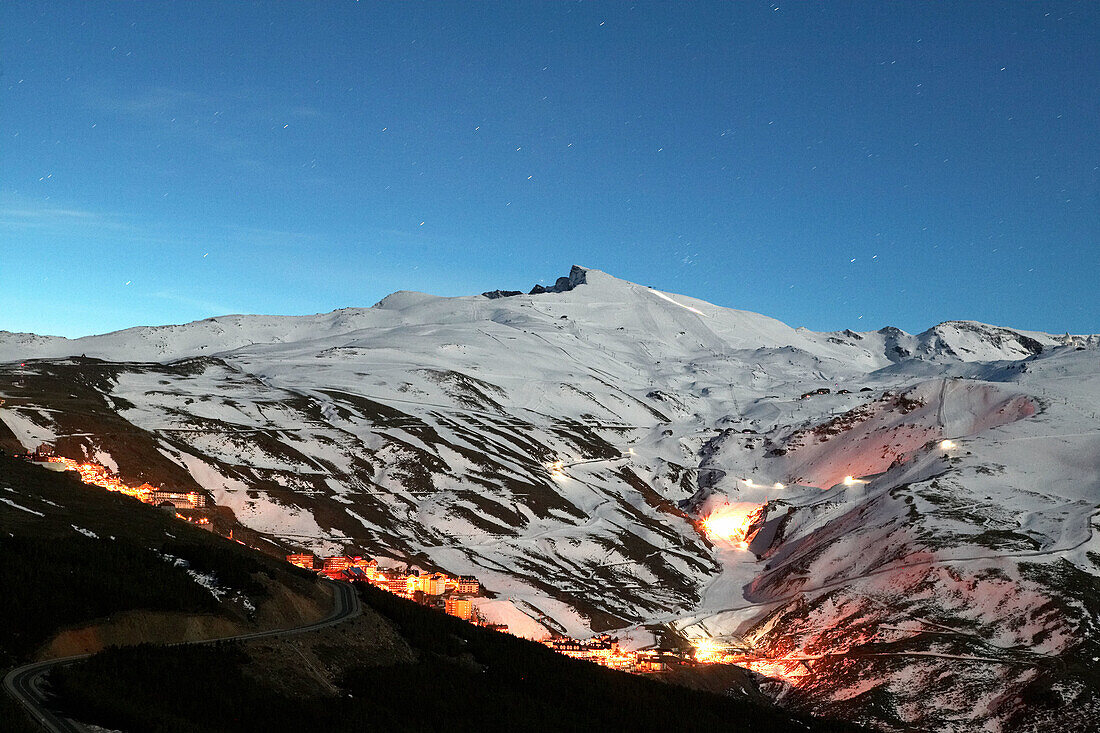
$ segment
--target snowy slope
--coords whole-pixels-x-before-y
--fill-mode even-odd
[[[110,456],[123,473],[200,486],[249,526],[322,553],[349,550],[389,555],[392,560],[476,575],[498,596],[484,611],[535,636],[550,630],[577,635],[618,627],[642,644],[657,626],[689,638],[710,637],[796,670],[761,684],[778,700],[888,727],[958,730],[1032,723],[1040,727],[1072,723],[1067,713],[1024,711],[1015,699],[1051,688],[1078,711],[1098,711],[1090,658],[1097,609],[1082,589],[1100,588],[1094,517],[1100,501],[1099,338],[1025,332],[968,322],[948,322],[915,336],[898,331],[815,333],[762,316],[640,286],[591,269],[575,268],[554,293],[441,298],[421,293],[397,292],[372,307],[304,317],[230,316],[178,326],[133,329],[75,340],[0,333],[0,419],[26,447],[53,436],[66,451]],[[704,536],[697,520],[723,503],[763,506],[746,547]],[[1059,677],[1050,672],[1051,656],[1073,661]],[[921,703],[930,694],[944,701],[935,712]]]

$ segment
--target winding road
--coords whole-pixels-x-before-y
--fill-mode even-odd
[[[6,675],[3,681],[4,689],[29,711],[30,715],[50,733],[86,733],[86,729],[78,722],[62,716],[47,708],[48,693],[44,687],[44,677],[55,668],[88,658],[91,654],[82,654],[68,657],[37,662],[14,669]],[[350,584],[327,581],[332,583],[334,591],[334,606],[331,613],[317,622],[294,628],[255,632],[235,636],[186,642],[170,645],[177,646],[212,643],[222,641],[242,641],[260,638],[294,635],[329,627],[359,615],[362,609],[358,593]]]

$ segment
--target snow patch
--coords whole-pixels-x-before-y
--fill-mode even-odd
[[[41,517],[45,516],[43,513],[27,508],[7,498],[0,497],[0,501],[15,508]]]

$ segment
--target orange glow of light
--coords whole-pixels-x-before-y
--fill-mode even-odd
[[[702,527],[705,533],[712,539],[718,539],[735,544],[743,548],[747,546],[748,534],[754,519],[759,516],[762,505],[751,503],[741,502],[722,504],[707,515],[702,521]]]
[[[800,659],[772,658],[742,653],[709,637],[703,637],[692,640],[695,661],[700,664],[732,664],[773,679],[782,681],[792,686],[798,686],[810,672]]]
[[[852,486],[858,484],[865,484],[868,482],[865,480],[859,479],[849,475],[843,479],[843,484],[846,486]]]
[[[63,457],[51,457],[50,462],[63,464],[70,470],[78,472],[83,483],[100,487],[113,492],[122,493],[148,503],[151,499],[151,491],[147,484],[137,487],[132,487],[125,484],[116,476],[110,475],[107,468],[97,463],[79,463],[75,460]]]
[[[731,659],[732,663],[767,677],[785,682],[796,687],[809,672],[799,660],[772,659],[744,657],[739,659]]]
[[[709,663],[718,661],[722,655],[724,647],[722,645],[710,638],[704,637],[692,640],[692,644],[694,648],[694,656],[697,662]]]

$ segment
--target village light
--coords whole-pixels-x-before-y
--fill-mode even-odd
[[[773,487],[778,490],[781,490],[786,488],[784,484],[780,482],[776,482]]]
[[[718,655],[723,647],[712,639],[704,637],[692,640],[692,644],[694,648],[694,655],[697,661],[713,661]]]
[[[956,448],[957,444],[952,440],[948,439],[944,439],[940,444],[940,449],[945,450],[950,450]]]
[[[96,486],[112,492],[121,493],[149,504],[158,504],[164,501],[172,504],[172,509],[178,507],[180,502],[190,505],[186,508],[201,508],[205,506],[205,496],[199,492],[183,493],[158,489],[147,483],[136,486],[131,486],[124,483],[119,476],[113,474],[103,465],[93,462],[81,463],[67,457],[47,455],[53,451],[44,443],[36,452],[34,460],[41,465],[55,467],[51,470],[76,471],[83,483]]]

